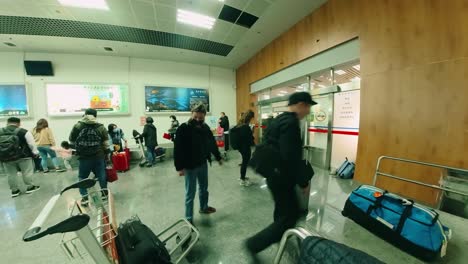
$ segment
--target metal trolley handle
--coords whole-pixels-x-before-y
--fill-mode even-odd
[[[58,223],[43,230],[42,226],[49,216],[56,204],[62,194],[67,191],[71,189],[82,188],[90,188],[95,185],[96,181],[95,179],[85,179],[69,186],[63,189],[60,193],[53,196],[44,207],[33,223],[23,236],[23,241],[27,242],[36,240],[45,236],[58,233],[64,233],[69,232],[76,231],[84,227],[89,223],[90,217],[85,214],[80,214],[72,216]]]

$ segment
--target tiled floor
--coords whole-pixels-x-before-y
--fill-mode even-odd
[[[233,152],[232,159],[222,166],[215,164],[210,168],[209,177],[210,205],[218,209],[217,213],[207,216],[195,215],[195,223],[201,234],[200,240],[190,254],[186,263],[204,263],[227,264],[248,263],[242,244],[243,240],[261,229],[271,222],[273,205],[268,191],[261,177],[249,174],[254,184],[249,187],[239,187],[239,156]],[[0,226],[2,234],[0,238],[1,250],[1,263],[67,263],[67,259],[60,248],[60,235],[48,236],[33,242],[26,243],[21,240],[24,233],[51,196],[76,180],[76,171],[63,173],[35,174],[37,182],[42,189],[30,195],[25,194],[13,199],[10,196],[6,176],[0,176]],[[109,185],[115,197],[115,204],[118,220],[124,220],[132,215],[136,214],[156,232],[184,216],[184,179],[176,175],[171,161],[167,160],[152,168],[142,168],[134,167],[128,172],[119,175],[120,179],[116,182]],[[362,250],[388,263],[421,263],[421,262],[371,234],[353,222],[343,217],[340,212],[349,193],[356,186],[350,181],[336,179],[319,170],[312,181],[309,216],[298,224],[310,230],[318,230],[320,234],[326,237]],[[454,235],[443,263],[465,263],[468,258],[468,243],[467,220],[442,214],[440,219],[454,230]],[[67,203],[77,196],[77,192],[67,194],[52,213],[49,225],[67,216]],[[278,246],[273,246],[259,254],[264,263],[272,263]],[[285,256],[283,263],[293,263],[292,257]],[[194,211],[198,211],[198,200]]]

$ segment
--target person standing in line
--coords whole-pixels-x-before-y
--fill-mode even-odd
[[[280,240],[284,232],[288,229],[294,227],[300,216],[300,211],[298,202],[295,191],[295,186],[299,185],[305,194],[309,190],[308,186],[310,178],[304,172],[302,158],[302,145],[300,123],[302,119],[309,115],[311,106],[316,104],[309,93],[305,92],[297,92],[290,96],[288,105],[290,110],[281,114],[273,120],[267,129],[265,136],[265,141],[271,143],[278,151],[281,160],[280,164],[271,164],[272,167],[278,168],[279,173],[267,176],[267,184],[272,194],[275,206],[273,223],[258,233],[246,240],[245,246],[255,261],[256,259],[256,254],[261,251]]]
[[[250,127],[251,120],[254,118],[254,111],[249,110],[244,114],[237,127],[239,135],[239,151],[242,157],[242,160],[240,172],[240,186],[250,186],[250,182],[248,177],[246,175],[247,167],[251,157],[251,147],[255,145],[254,141],[253,132]]]
[[[181,125],[178,129],[176,133],[174,148],[174,164],[179,176],[185,176],[185,218],[193,224],[193,206],[197,182],[198,181],[199,186],[200,214],[210,214],[216,212],[216,209],[208,205],[209,196],[208,187],[208,170],[207,161],[211,162],[212,153],[221,166],[222,164],[222,159],[213,135],[209,127],[205,122],[205,118],[207,110],[204,104],[197,104],[192,109],[192,115],[188,122]]]
[[[7,121],[7,126],[1,129],[0,130],[0,160],[8,177],[8,182],[11,192],[11,197],[15,197],[19,196],[21,192],[18,186],[18,171],[21,171],[23,181],[26,186],[26,194],[30,194],[40,189],[40,186],[35,185],[33,180],[34,164],[32,158],[39,156],[39,152],[37,148],[32,134],[28,131],[26,129],[20,128],[21,120],[16,117],[10,117]]]
[[[177,130],[180,124],[175,115],[171,115],[170,117],[171,121],[171,125],[168,131],[171,137],[171,140],[174,141],[176,133]]]
[[[226,115],[225,112],[221,112],[221,116],[218,122],[219,122],[220,127],[223,128],[224,132],[224,136],[225,144],[224,149],[225,147],[225,155],[227,155],[226,153],[228,152],[230,147],[229,136],[229,132],[230,126],[229,119]]]
[[[143,132],[141,135],[147,149],[147,163],[146,167],[151,167],[156,164],[156,154],[155,150],[158,145],[157,138],[157,130],[153,123],[154,123],[154,121],[152,117],[147,117]]]
[[[60,168],[56,153],[52,148],[56,145],[54,137],[52,130],[48,127],[48,123],[46,119],[39,119],[37,122],[36,127],[32,130],[32,134],[34,138],[39,152],[41,157],[41,164],[43,169],[43,173],[49,173],[48,162],[48,156],[50,156],[52,160],[56,172],[62,172],[66,170]]]
[[[102,198],[106,200],[108,195],[107,186],[107,180],[105,171],[106,165],[106,161],[110,162],[109,138],[107,130],[102,124],[97,122],[97,110],[90,108],[85,111],[83,118],[73,128],[69,137],[70,144],[75,146],[79,162],[79,170],[78,174],[79,180],[87,179],[92,171],[99,182],[102,192]],[[89,201],[88,202],[87,190],[81,187],[79,190],[82,197],[81,204],[83,206],[87,206]]]

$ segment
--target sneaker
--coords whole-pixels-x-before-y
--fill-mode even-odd
[[[19,196],[20,194],[20,190],[15,190],[17,191],[12,191],[11,194],[12,199],[13,198]]]
[[[251,185],[251,183],[247,178],[242,182],[244,183],[243,186],[247,187]]]
[[[30,186],[32,187],[28,187],[26,191],[26,194],[30,194],[40,189],[40,186]]]
[[[82,198],[80,204],[81,206],[86,207],[89,205],[89,201],[87,196],[83,197]]]
[[[59,168],[54,171],[58,172],[64,172],[67,170]]]
[[[147,166],[145,167],[149,168],[153,166],[151,163],[149,163],[145,165]]]
[[[240,179],[239,181],[240,185],[241,186],[245,186],[245,180]]]
[[[200,210],[199,213],[204,214],[208,214],[215,213],[216,211],[216,209],[212,207],[208,206],[210,207],[208,207],[204,210]]]
[[[49,173],[49,170],[43,170],[43,172],[44,174]]]
[[[101,193],[101,197],[103,200],[107,200],[108,198],[108,190],[102,190]]]

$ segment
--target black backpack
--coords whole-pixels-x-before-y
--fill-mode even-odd
[[[229,130],[229,136],[231,147],[235,150],[239,150],[240,148],[241,141],[240,128],[239,126],[236,126]]]
[[[102,147],[102,136],[97,129],[100,125],[98,124],[83,124],[77,137],[75,143],[76,150],[78,155],[85,156],[92,156],[97,154]]]
[[[17,128],[13,131],[9,130],[3,127],[0,133],[0,161],[9,161],[16,160],[22,156],[23,152],[23,148],[20,143],[20,138],[19,140],[18,134],[21,128]]]

